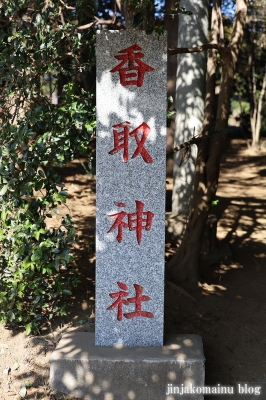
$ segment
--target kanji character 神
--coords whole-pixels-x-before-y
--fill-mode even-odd
[[[136,200],[136,212],[134,213],[128,214],[124,211],[115,214],[109,215],[109,219],[110,218],[115,220],[113,224],[107,233],[109,233],[117,228],[118,232],[116,238],[120,244],[123,238],[123,228],[129,228],[130,231],[136,231],[136,235],[138,244],[140,244],[142,237],[142,230],[144,229],[147,231],[151,230],[152,220],[154,215],[151,211],[143,212],[144,207],[144,203],[140,201]],[[126,204],[121,202],[114,202],[119,207],[126,207]],[[127,222],[124,221],[124,219],[127,215]]]
[[[142,301],[147,301],[151,300],[149,296],[143,295],[142,296],[143,288],[141,285],[135,284],[134,285],[136,296],[128,299],[124,299],[124,297],[128,296],[128,287],[125,283],[117,282],[118,285],[122,290],[118,292],[111,293],[108,295],[112,298],[117,298],[117,300],[106,309],[111,310],[117,307],[117,321],[121,321],[124,315],[125,318],[130,319],[138,316],[150,318],[154,317],[153,313],[146,311],[142,311]],[[123,304],[128,305],[131,303],[135,303],[135,311],[123,314]]]
[[[137,144],[137,148],[131,158],[135,158],[139,155],[141,155],[143,159],[146,163],[152,163],[153,161],[152,157],[144,147],[145,142],[148,136],[150,131],[150,127],[144,122],[139,126],[131,132],[129,132],[129,128],[130,122],[126,121],[119,124],[113,126],[114,143],[114,147],[108,154],[112,155],[117,153],[118,151],[123,150],[123,158],[124,162],[128,162],[129,153],[128,150],[128,142],[129,136],[134,137]],[[141,138],[137,135],[142,133]]]
[[[120,81],[122,86],[132,85],[136,85],[140,88],[143,84],[144,76],[145,72],[149,72],[155,69],[146,64],[139,59],[144,57],[144,54],[138,51],[142,49],[141,47],[136,44],[133,45],[118,52],[120,54],[115,56],[116,59],[121,60],[121,63],[115,67],[110,71],[111,73],[119,71]]]

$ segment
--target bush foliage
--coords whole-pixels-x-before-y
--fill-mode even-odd
[[[89,29],[80,32],[76,27],[81,23],[85,11],[91,12],[90,2],[76,1],[74,7],[64,7],[64,3],[58,0],[48,1],[7,0],[0,4],[0,162],[0,322],[26,327],[26,333],[35,332],[43,321],[57,315],[64,315],[66,311],[63,301],[64,296],[71,295],[71,288],[80,282],[76,274],[71,268],[72,261],[71,246],[75,238],[74,225],[66,207],[66,214],[62,215],[60,225],[53,229],[47,229],[47,222],[53,215],[59,214],[58,205],[66,203],[67,191],[53,167],[62,166],[78,155],[83,154],[89,156],[88,144],[95,126],[93,85],[88,86],[89,80],[93,74],[94,62],[93,31]],[[58,90],[59,104],[51,104],[51,96],[56,86]],[[43,84],[48,77],[48,84]]]

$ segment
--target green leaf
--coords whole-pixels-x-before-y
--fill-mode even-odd
[[[31,333],[32,327],[32,323],[29,323],[25,325],[25,331],[26,335],[29,335]]]
[[[133,27],[136,27],[140,25],[143,21],[143,12],[138,12],[138,13],[134,15],[133,23]]]
[[[40,169],[39,168],[38,173],[41,177],[45,177],[45,176],[44,172]]]
[[[0,190],[0,196],[2,196],[7,192],[8,186],[9,185],[4,185]]]
[[[171,96],[168,97],[168,101],[171,105],[173,102],[173,97]]]
[[[63,288],[62,293],[68,295],[72,295],[72,292],[70,290],[64,289]]]
[[[35,232],[34,236],[38,241],[41,234],[45,234],[46,232],[46,230],[42,228],[41,229],[36,232]]]
[[[1,219],[4,223],[6,220],[6,212],[4,209],[1,213]]]
[[[15,313],[14,315],[13,311],[10,310],[7,315],[8,319],[8,320],[12,322],[14,319],[15,321]]]
[[[42,189],[44,183],[43,180],[40,180],[36,182],[34,186],[35,191],[38,191]]]

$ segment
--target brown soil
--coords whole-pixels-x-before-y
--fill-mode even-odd
[[[165,332],[178,333],[196,333],[202,336],[206,361],[206,384],[230,386],[240,382],[266,382],[266,336],[266,297],[265,293],[266,281],[266,188],[265,183],[266,171],[265,154],[250,153],[243,140],[236,139],[231,141],[230,147],[223,162],[219,189],[217,193],[218,205],[212,210],[218,217],[218,235],[221,250],[224,243],[230,245],[232,259],[226,262],[209,263],[202,266],[199,292],[192,293],[193,298],[187,296],[169,283],[166,284],[165,305]],[[74,249],[77,256],[76,266],[82,276],[82,283],[69,302],[69,316],[53,321],[52,325],[42,327],[40,335],[27,337],[21,330],[12,330],[0,325],[0,399],[22,399],[19,393],[25,383],[27,387],[26,399],[49,399],[59,400],[72,398],[63,394],[52,392],[49,388],[49,358],[63,332],[67,330],[94,331],[94,267],[95,257],[94,250],[95,180],[85,172],[78,159],[60,172],[70,194],[67,204],[77,225],[78,239]],[[215,397],[208,396],[208,400],[217,399],[222,400],[227,398],[240,400],[242,396],[221,396]],[[173,251],[167,245],[166,260]],[[56,224],[56,216],[50,224]]]

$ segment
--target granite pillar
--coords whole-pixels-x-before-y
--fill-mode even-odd
[[[96,345],[150,346],[163,344],[164,271],[165,189],[166,89],[166,36],[148,35],[141,31],[108,31],[104,30],[97,33],[97,102],[96,175]]]

